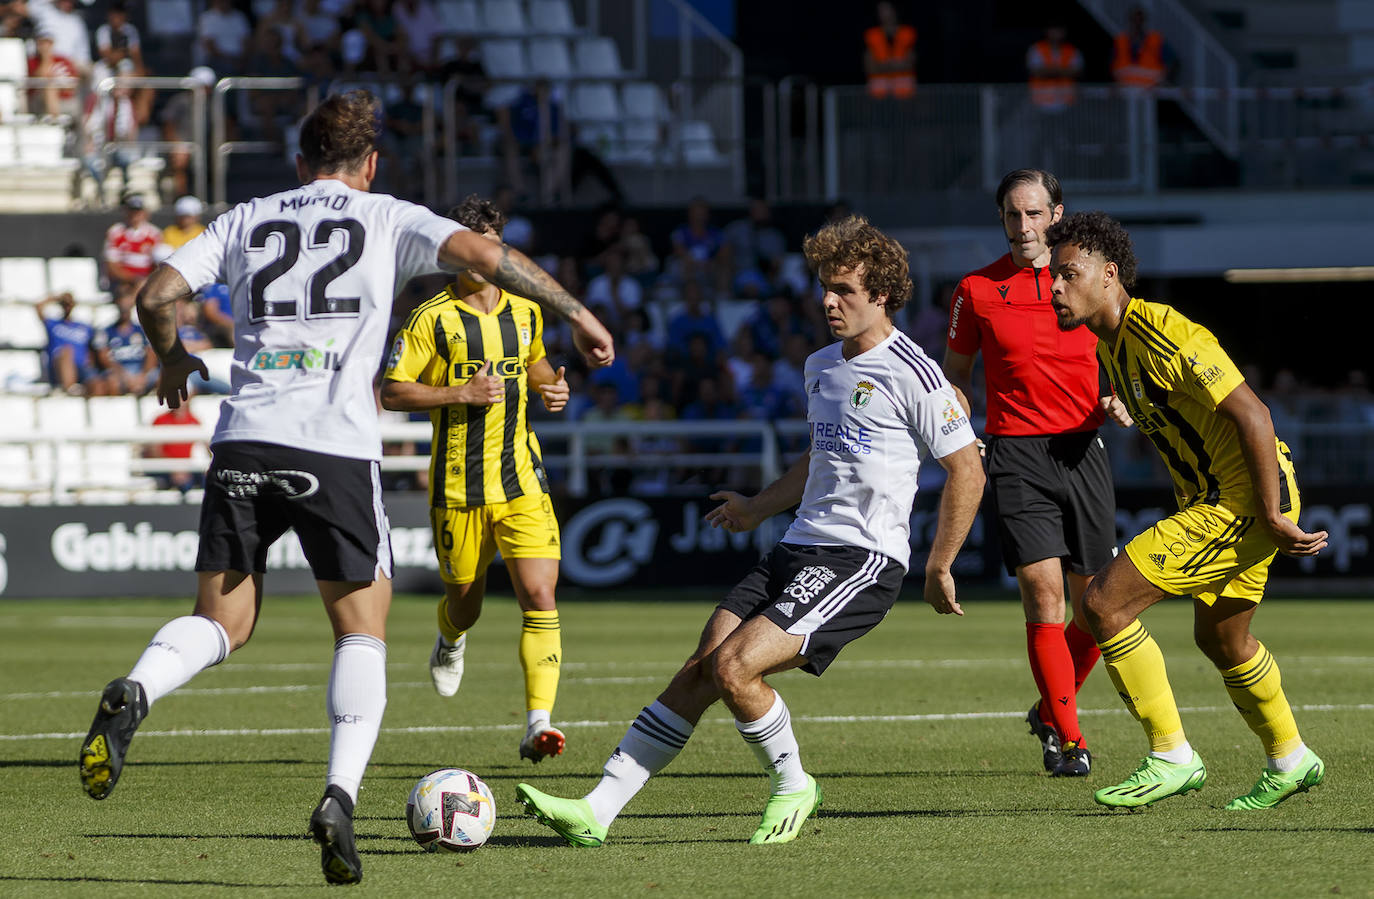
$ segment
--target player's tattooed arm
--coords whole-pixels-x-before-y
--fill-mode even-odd
[[[571,320],[585,309],[582,303],[572,296],[555,280],[525,255],[505,244],[501,244],[499,262],[489,279],[500,287],[518,295],[536,300],[565,319]]]
[[[176,303],[190,301],[193,291],[177,270],[163,263],[155,269],[137,295],[137,311],[140,324],[156,354],[163,362],[175,361],[188,355],[178,336],[176,322]]]

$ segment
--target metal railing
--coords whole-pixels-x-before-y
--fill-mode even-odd
[[[108,164],[113,155],[120,151],[129,151],[142,156],[152,154],[186,152],[190,158],[192,192],[196,197],[208,197],[208,173],[205,142],[203,136],[207,134],[207,86],[195,78],[151,76],[119,76],[105,78],[93,86],[97,97],[106,98],[117,88],[187,91],[190,98],[190,131],[193,136],[190,140],[158,141],[103,141],[97,150]]]
[[[221,210],[228,205],[228,177],[229,159],[235,154],[282,152],[284,157],[287,144],[283,141],[229,141],[228,136],[228,96],[231,91],[244,90],[275,92],[304,90],[307,86],[306,79],[299,77],[275,77],[236,76],[218,79],[211,97],[211,143],[215,159],[213,185],[210,201],[214,209]],[[307,114],[319,101],[314,89],[306,92],[302,114]]]

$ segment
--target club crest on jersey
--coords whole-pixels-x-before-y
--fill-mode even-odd
[[[398,333],[394,342],[391,354],[388,360],[387,369],[394,369],[398,367],[405,350],[405,341],[403,333]]]
[[[529,325],[522,323],[519,328],[519,337],[521,345],[527,347],[531,345],[532,339],[531,331]]]
[[[871,381],[863,380],[858,382],[849,397],[849,404],[855,409],[862,409],[868,405],[871,401],[873,393],[876,387]]]

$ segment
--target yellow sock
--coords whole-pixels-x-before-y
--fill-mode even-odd
[[[1168,679],[1163,657],[1157,644],[1139,621],[1135,620],[1123,630],[1099,646],[1106,669],[1119,694],[1132,714],[1141,724],[1149,741],[1151,752],[1167,752],[1182,746],[1186,741],[1177,707]]]
[[[560,673],[561,659],[561,632],[558,611],[526,611],[522,613],[523,619],[519,650],[520,661],[525,674],[526,710],[543,710],[551,712],[555,701]]]
[[[457,640],[465,632],[456,628],[449,618],[447,611],[447,596],[442,596],[439,601],[437,611],[438,629],[444,639],[451,643]]]
[[[1260,739],[1269,758],[1281,758],[1295,751],[1301,743],[1296,723],[1281,686],[1281,676],[1279,668],[1269,651],[1261,643],[1257,652],[1251,659],[1233,668],[1221,671],[1226,690],[1248,726]]]

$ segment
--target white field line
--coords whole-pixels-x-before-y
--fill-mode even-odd
[[[1020,711],[1000,712],[941,713],[912,715],[794,716],[795,720],[808,723],[912,723],[1021,718],[1025,713]],[[162,731],[139,731],[139,737],[219,737],[324,735],[329,733],[328,727],[308,728],[181,729]],[[494,725],[452,725],[383,727],[380,733],[388,735],[470,733],[516,731],[525,726],[520,724]],[[0,742],[81,739],[85,734],[81,732],[51,732],[24,734],[0,734]],[[1298,705],[1294,710],[1302,712],[1374,711],[1374,703],[1336,705],[1332,704]],[[585,720],[559,723],[566,727],[581,728],[627,727],[630,721]],[[1233,706],[1180,707],[1180,712],[1191,714],[1233,712]],[[1078,714],[1090,716],[1124,714],[1124,708],[1108,709],[1080,709]],[[707,720],[714,724],[730,723],[728,716]]]

